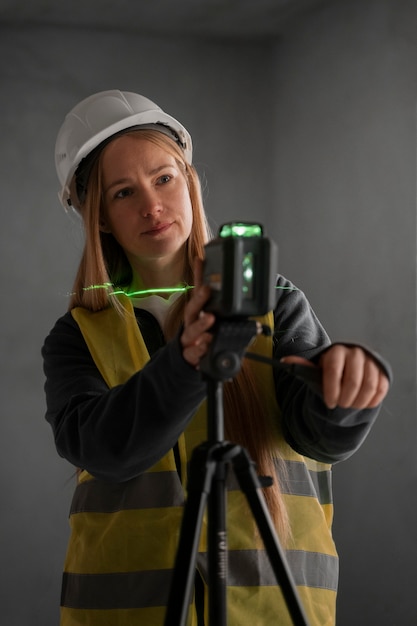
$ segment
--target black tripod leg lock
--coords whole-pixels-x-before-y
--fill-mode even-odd
[[[258,479],[262,488],[267,488],[272,486],[273,484],[273,478],[269,476],[259,476],[258,474]]]

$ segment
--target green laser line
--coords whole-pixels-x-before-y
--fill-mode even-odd
[[[104,289],[108,291],[110,295],[124,295],[130,298],[145,296],[150,294],[183,293],[195,287],[191,286],[181,286],[169,288],[156,288],[132,291],[131,292],[120,289],[114,289],[112,283],[104,283],[102,284],[92,285],[85,287],[83,287],[83,291],[91,291],[100,289]],[[68,295],[76,295],[72,293]]]
[[[103,283],[105,284],[97,285],[92,285],[83,288],[83,291],[89,291],[99,289],[104,289],[113,288],[113,287],[112,283]]]
[[[183,293],[195,287],[191,286],[186,286],[177,287],[171,288],[159,288],[143,290],[128,292],[121,291],[115,293],[124,293],[128,297],[139,297],[145,295],[152,294],[169,293],[173,294],[174,293]]]
[[[92,285],[83,288],[83,291],[91,291],[101,289],[105,289],[109,291],[109,295],[113,296],[118,295],[124,295],[130,298],[141,297],[154,294],[163,294],[184,293],[194,288],[194,286],[187,285],[183,286],[168,288],[158,288],[139,290],[130,292],[122,289],[114,289],[112,283],[102,283],[104,284]],[[275,289],[279,290],[298,291],[298,287],[275,286]],[[75,295],[74,293],[70,293],[69,296]]]

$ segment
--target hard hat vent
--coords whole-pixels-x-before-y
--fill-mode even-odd
[[[103,129],[112,125],[120,122],[121,120],[134,114],[134,112],[128,102],[112,96],[108,96],[103,106],[96,106],[91,112],[87,112],[84,122],[91,133],[99,132]]]

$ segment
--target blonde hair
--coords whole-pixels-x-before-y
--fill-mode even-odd
[[[247,449],[260,475],[273,477],[273,485],[263,491],[273,520],[282,541],[286,543],[290,535],[289,523],[276,466],[279,460],[273,421],[257,386],[249,364],[244,360],[239,374],[231,381],[224,385],[225,430],[227,438]],[[132,279],[132,272],[124,251],[111,234],[100,232],[100,221],[103,211],[101,159],[99,155],[92,169],[88,182],[88,189],[82,209],[82,215],[85,231],[85,246],[76,276],[69,308],[83,307],[95,312],[118,304],[117,298],[112,297],[113,290],[129,287]],[[182,151],[169,137],[157,131],[137,129],[128,134],[134,134],[161,147],[174,157],[187,182],[193,213],[193,227],[185,248],[183,281],[187,284],[193,285],[193,264],[195,258],[204,259],[204,247],[211,235],[203,205],[200,180],[196,169],[185,161]],[[187,291],[172,308],[164,330],[166,338],[174,337],[183,320],[183,310],[190,295]]]

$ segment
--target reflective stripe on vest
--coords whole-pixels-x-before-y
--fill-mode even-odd
[[[81,473],[72,503],[70,523],[72,529],[65,567],[62,601],[62,626],[95,625],[129,626],[133,623],[162,626],[169,582],[175,557],[186,489],[186,474],[192,449],[206,439],[206,416],[203,404],[179,441],[183,480],[181,485],[172,450],[147,472],[125,483],[112,484],[97,480],[85,471]],[[330,530],[333,512],[331,492],[331,467],[296,454],[279,434],[278,444],[287,468],[287,474],[282,489],[292,525],[293,542],[287,551],[287,557],[312,626],[333,626],[338,562]],[[227,521],[229,562],[228,583],[228,617],[230,626],[264,626],[278,619],[283,626],[292,624],[259,538],[254,530],[254,522],[245,498],[231,474],[229,483]],[[73,316],[79,325],[94,360],[109,387],[123,383],[150,359],[138,327],[131,302],[123,297],[122,302],[127,312],[125,319],[112,308],[95,314],[83,309],[74,309]],[[271,367],[257,363],[253,370],[273,415],[278,415]],[[272,357],[272,340],[260,335],[251,346],[251,351]],[[206,530],[204,526],[200,541],[199,568],[204,578],[206,569]],[[195,614],[192,610],[189,624],[194,624]],[[272,326],[274,317],[270,314],[267,321]]]
[[[88,609],[143,608],[167,604],[171,574],[170,570],[146,570],[141,572],[132,572],[120,574],[85,574],[81,577],[75,574],[64,573],[63,593],[67,606]],[[228,553],[228,586],[237,587],[276,586],[276,579],[267,554],[264,550],[235,550]],[[290,551],[286,560],[294,572],[294,581],[298,586],[315,587],[323,589],[331,589],[333,576],[337,573],[337,559],[333,556],[330,569],[327,556],[317,553]],[[205,554],[200,554],[200,562],[204,564],[201,573],[207,575],[204,566],[207,561]]]

